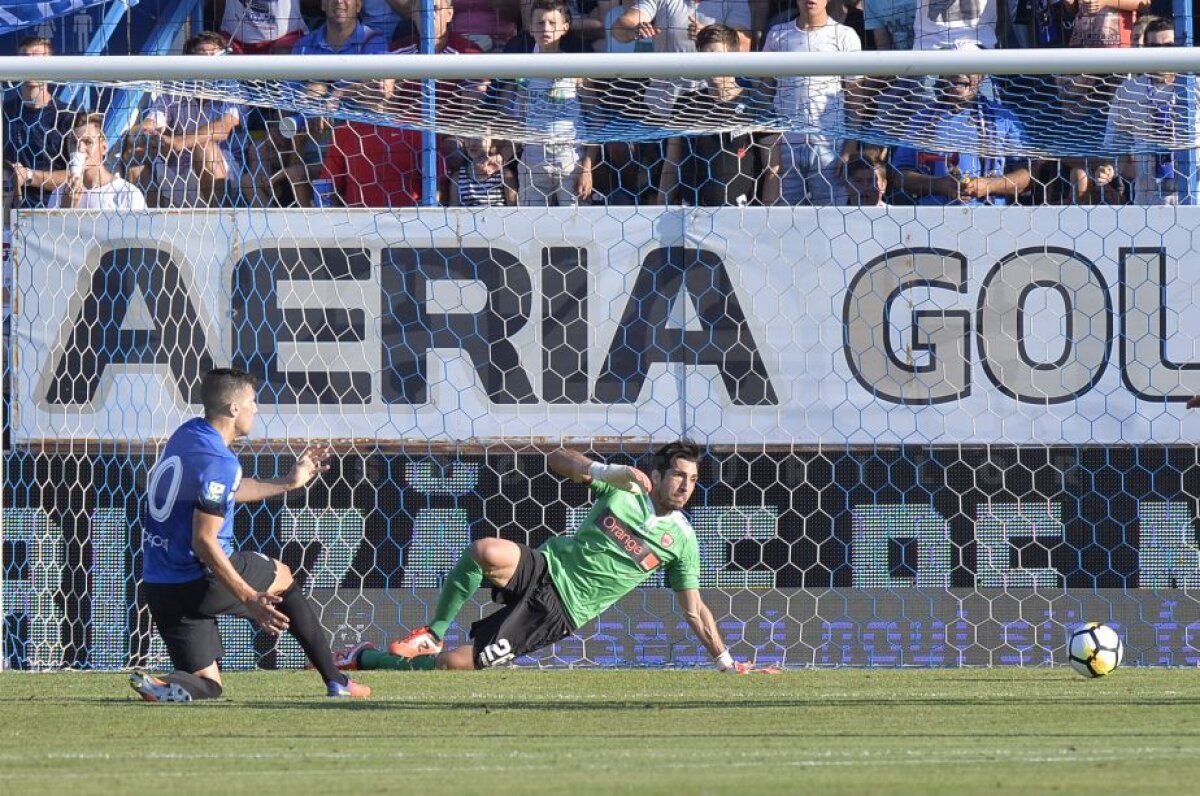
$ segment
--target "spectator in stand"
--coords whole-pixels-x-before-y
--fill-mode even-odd
[[[1127,48],[1132,46],[1133,29],[1137,14],[1149,7],[1149,0],[1063,0],[1062,7],[1065,17],[1074,22],[1067,29],[1069,33],[1068,45],[1073,48]],[[1057,80],[1061,107],[1067,125],[1077,129],[1079,125],[1087,125],[1089,134],[1098,134],[1097,120],[1103,120],[1115,92],[1117,82],[1112,75],[1091,74],[1087,75],[1062,75]]]
[[[892,164],[899,177],[899,192],[920,205],[1005,205],[1016,200],[1031,184],[1031,165],[1027,158],[973,154],[980,151],[1003,152],[1021,152],[1025,147],[1024,131],[1017,117],[1000,102],[980,94],[983,75],[960,75],[941,78],[936,82],[933,102],[917,111],[910,126],[910,140],[944,142],[945,146],[937,151],[919,151],[910,147],[901,147],[895,153]],[[967,151],[953,151],[956,146]]]
[[[230,51],[236,54],[261,54],[288,53],[308,30],[301,13],[301,0],[216,0],[214,12],[221,21],[220,30],[228,39]]]
[[[336,126],[320,178],[331,182],[335,204],[347,207],[391,208],[416,206],[420,202],[422,181],[420,166],[421,136],[419,131],[354,122],[348,122]]]
[[[385,54],[388,50],[388,35],[359,22],[362,0],[320,0],[326,19],[325,24],[303,37],[293,48],[293,55],[360,55]],[[318,178],[323,167],[333,128],[329,120],[320,114],[281,120],[291,134],[294,152],[289,153],[285,175],[297,204],[306,208],[315,204],[312,182]],[[346,84],[310,83],[304,87],[315,101],[336,103],[341,93],[352,88]]]
[[[449,183],[449,205],[461,207],[483,207],[513,205],[517,204],[518,194],[510,178],[503,147],[488,137],[467,139],[462,143],[465,160]]]
[[[654,52],[695,52],[694,40],[699,29],[716,20],[700,15],[695,4],[687,0],[631,0],[626,9],[613,23],[612,37],[622,44],[652,38]],[[669,114],[676,98],[685,91],[695,90],[703,81],[681,79],[677,80],[651,79],[646,90],[645,100],[648,111],[665,115]]]
[[[11,179],[12,195],[10,206],[16,208],[43,208],[52,191],[67,181],[67,154],[64,148],[64,141],[71,131],[75,111],[61,105],[53,96],[50,84],[42,81],[23,81],[12,96],[3,105],[3,155],[6,186]],[[47,57],[54,54],[51,42],[45,38],[31,37],[20,41],[17,51],[20,56]]]
[[[1126,183],[1118,178],[1114,161],[1105,159],[1096,159],[1071,168],[1069,193],[1064,199],[1064,204],[1088,205],[1127,205]]]
[[[170,207],[219,206],[231,204],[240,181],[240,158],[230,145],[231,136],[241,122],[241,111],[231,103],[191,97],[164,95],[150,105],[143,118],[142,131],[147,138],[148,151],[155,157],[153,183],[157,190],[157,205]],[[225,43],[220,33],[206,31],[189,38],[184,46],[184,55],[213,56],[224,53]]]
[[[485,118],[492,112],[483,106],[490,84],[489,80],[437,80],[435,86],[436,114],[439,119],[453,119],[459,122],[468,121],[481,110]],[[456,4],[451,0],[432,0],[434,39],[433,51],[437,54],[466,55],[481,53],[479,46],[450,29],[456,14]],[[387,80],[382,83],[387,106],[405,112],[422,105],[422,84],[417,81],[398,81]],[[446,174],[455,174],[466,161],[459,139],[453,136],[438,136],[438,149],[445,162],[439,168]],[[415,3],[412,7],[413,33],[406,38],[393,42],[393,55],[412,55],[421,53],[420,31],[422,23],[423,6]],[[438,189],[441,195],[448,196],[449,186],[445,183]]]
[[[550,139],[543,143],[526,143],[521,153],[519,165],[519,204],[533,206],[590,204],[593,187],[592,176],[593,159],[598,157],[597,147],[574,144],[583,109],[579,97],[580,81],[575,78],[530,78],[520,82],[515,93],[516,111],[531,130]],[[561,44],[570,27],[570,16],[564,0],[535,0],[531,14],[531,32],[535,40],[534,54],[553,54],[561,52]]]
[[[1105,142],[1105,150],[1126,154],[1121,157],[1119,173],[1131,186],[1131,201],[1138,205],[1175,205],[1180,203],[1187,190],[1187,177],[1176,171],[1176,151],[1187,144],[1185,119],[1186,103],[1181,95],[1181,85],[1175,73],[1154,73],[1129,76],[1118,88],[1108,112]],[[1159,17],[1146,25],[1141,47],[1175,47],[1174,20]]]
[[[501,51],[509,41],[518,34],[521,17],[521,0],[456,0],[452,19],[447,22],[447,32],[457,38],[471,42],[475,52]],[[420,31],[420,17],[423,0],[391,0],[402,12],[404,16],[393,35],[393,47],[402,46],[411,41],[419,41]]]
[[[961,41],[975,42],[986,48],[994,48],[999,44],[997,31],[1001,29],[1000,13],[1007,17],[1007,0],[918,0],[913,30],[913,50],[928,50],[949,48]]]
[[[847,113],[857,113],[861,81],[852,78],[809,76],[781,78],[768,83],[774,90],[775,112],[799,131],[784,133],[782,145],[783,199],[788,204],[845,204],[845,186],[842,175],[844,164],[857,152],[857,143],[849,139],[839,142],[836,132],[844,129]],[[836,22],[827,14],[827,0],[796,0],[799,12],[794,21],[776,25],[766,34],[763,52],[850,52],[862,49],[854,30]]]
[[[761,205],[777,204],[780,195],[779,154],[779,134],[747,132],[756,122],[753,99],[734,77],[710,77],[705,86],[682,95],[677,106],[683,114],[704,124],[737,129],[745,132],[725,132],[682,138],[683,153],[680,170],[680,201],[692,206]],[[699,52],[708,53],[737,52],[742,44],[738,31],[719,23],[704,27],[697,36],[696,45]]]
[[[1108,48],[1127,48],[1133,45],[1132,33],[1137,15],[1149,9],[1149,0],[1062,0],[1063,10],[1068,19],[1073,19],[1073,23],[1069,29],[1069,47]]]
[[[452,24],[456,16],[457,3],[452,0],[433,0],[433,24],[435,40],[433,50],[436,54],[477,54],[482,52],[481,48],[473,41],[453,31]],[[415,2],[410,13],[413,25],[412,30],[406,35],[392,42],[392,52],[399,55],[420,54],[421,50],[420,32],[422,23],[423,5]]]
[[[758,38],[754,33],[757,29],[754,23],[750,0],[699,0],[696,12],[697,23],[701,28],[714,24],[721,24],[736,31],[738,41],[737,51],[749,51],[757,46]],[[758,5],[760,0],[753,0]],[[704,21],[704,25],[699,24]]]
[[[695,52],[694,41],[699,29],[716,21],[712,18],[702,15],[693,0],[630,0],[622,14],[614,21],[611,32],[613,39],[620,43],[641,42],[650,38],[654,52]],[[648,173],[646,198],[651,202],[671,202],[678,183],[678,169],[682,146],[679,138],[669,138],[664,140],[640,143],[636,147],[638,160]],[[643,101],[650,120],[669,118],[678,96],[702,87],[703,81],[691,79],[665,79],[653,78],[647,81]]]
[[[371,28],[359,21],[363,0],[322,0],[321,5],[326,18],[325,24],[301,38],[292,49],[292,54],[309,55],[349,55],[382,54],[388,52],[388,37],[386,33]]]
[[[872,207],[886,207],[884,197],[888,189],[887,168],[883,163],[863,157],[856,157],[848,163],[846,171],[848,187],[849,185],[847,204],[851,206]]]
[[[359,17],[361,23],[374,30],[390,42],[394,38],[398,26],[402,23],[407,24],[406,12],[409,6],[408,0],[363,0],[361,13]]]
[[[68,140],[68,146],[73,153],[69,176],[64,184],[57,188],[50,197],[47,206],[51,208],[78,209],[100,211],[133,211],[146,209],[145,197],[138,188],[110,171],[105,164],[108,152],[108,145],[104,133],[104,118],[102,114],[86,114],[78,117]]]
[[[912,50],[914,43],[914,26],[917,8],[917,0],[865,0],[864,24],[867,34],[872,37],[876,50]]]
[[[252,207],[289,207],[298,204],[293,182],[303,178],[302,165],[293,146],[294,137],[290,139],[281,132],[279,124],[276,120],[268,123],[262,136],[251,139],[244,151],[244,168],[242,173],[241,194],[246,205]],[[295,164],[299,164],[299,169],[290,170]]]

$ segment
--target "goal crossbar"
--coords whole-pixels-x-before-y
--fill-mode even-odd
[[[1200,70],[1200,49],[1181,48],[1115,49],[1075,49],[1053,50],[983,50],[835,53],[623,53],[545,54],[532,59],[487,53],[466,58],[442,55],[297,56],[293,55],[238,56],[198,59],[191,56],[65,56],[50,58],[0,57],[0,80],[104,81],[191,80],[269,80],[539,78],[569,77],[590,78],[644,77],[677,78],[725,74],[752,77],[836,75],[915,76],[969,74],[1074,74],[1159,72],[1194,72]]]

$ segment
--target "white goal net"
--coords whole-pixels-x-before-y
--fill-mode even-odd
[[[1002,52],[774,59],[706,53],[640,62],[565,56],[357,59],[218,59],[0,59],[0,78],[24,83],[86,78],[90,107],[63,108],[42,167],[11,168],[3,507],[3,657],[11,668],[114,668],[163,660],[139,585],[146,477],[167,434],[198,411],[198,377],[213,366],[239,366],[261,378],[259,431],[236,448],[248,476],[280,476],[308,441],[329,440],[337,452],[332,470],[305,492],[237,511],[238,544],[281,558],[304,578],[337,642],[382,641],[429,619],[440,582],[470,540],[493,535],[535,545],[573,528],[586,509],[587,490],[547,473],[545,455],[560,443],[632,463],[663,442],[687,436],[708,446],[690,515],[701,545],[703,591],[734,654],[787,665],[934,666],[1065,663],[1066,629],[1087,620],[1115,626],[1134,664],[1195,665],[1200,554],[1195,525],[1200,474],[1187,400],[1200,393],[1200,276],[1196,275],[1195,60],[1190,52],[1140,50],[1019,64]],[[708,660],[657,577],[569,639],[522,665],[689,666]],[[302,652],[235,619],[224,625],[227,667],[298,667]],[[448,639],[490,608],[482,591]],[[88,175],[72,192],[72,167]]]

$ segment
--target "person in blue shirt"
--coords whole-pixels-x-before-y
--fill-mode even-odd
[[[919,205],[1005,205],[1013,201],[1029,187],[1032,178],[1028,158],[1002,155],[1025,150],[1024,131],[1018,118],[1000,102],[980,93],[983,75],[957,75],[940,78],[935,87],[935,100],[918,111],[912,120],[908,140],[944,143],[944,149],[920,150],[910,147],[898,148],[891,163],[900,177],[898,191],[914,200]]]
[[[321,5],[326,17],[326,23],[303,37],[292,47],[292,55],[327,55],[382,54],[389,52],[389,33],[377,31],[359,21],[362,4],[361,0],[322,0]]]
[[[205,374],[200,389],[205,416],[187,421],[172,434],[147,480],[148,506],[142,541],[144,589],[151,614],[176,670],[160,678],[140,671],[130,677],[131,686],[147,702],[181,702],[219,697],[223,691],[218,661],[223,655],[216,616],[229,615],[248,618],[270,634],[290,631],[325,682],[330,697],[367,697],[371,689],[348,679],[334,664],[329,637],[312,605],[286,565],[260,553],[233,550],[233,516],[235,504],[265,500],[305,486],[328,467],[329,448],[322,446],[305,449],[286,478],[270,480],[245,478],[229,444],[251,432],[257,412],[255,377],[239,369],[217,369]]]
[[[3,158],[6,171],[11,171],[15,193],[13,206],[21,209],[46,207],[53,190],[66,184],[68,177],[68,154],[65,142],[71,131],[77,110],[61,103],[54,97],[52,84],[42,81],[22,81],[4,102],[0,124],[3,141]],[[17,54],[29,57],[53,57],[53,46],[47,38],[29,37],[18,43]]]

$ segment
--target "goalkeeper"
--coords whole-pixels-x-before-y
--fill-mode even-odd
[[[694,530],[682,512],[697,483],[699,450],[694,444],[684,441],[667,444],[655,452],[649,476],[635,467],[597,463],[577,452],[561,449],[548,456],[549,469],[573,480],[589,484],[597,500],[575,534],[556,536],[537,549],[499,538],[478,539],[466,550],[450,573],[440,594],[433,622],[391,645],[389,655],[365,643],[341,651],[336,658],[343,668],[418,670],[445,669],[481,669],[503,665],[569,636],[662,568],[689,624],[722,671],[746,672],[751,665],[734,661],[722,641],[712,615],[699,594],[699,552]],[[493,588],[493,599],[504,606],[471,626],[472,645],[443,651],[443,637],[460,609],[486,580]]]

